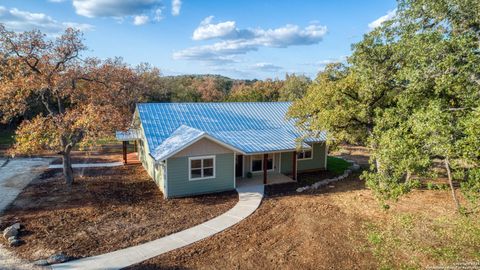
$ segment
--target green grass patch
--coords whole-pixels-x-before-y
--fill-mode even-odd
[[[351,164],[340,158],[329,156],[327,158],[327,170],[328,170],[337,174],[341,174],[347,169],[351,166]]]
[[[13,144],[14,142],[14,137],[15,131],[10,129],[4,129],[0,130],[0,145],[5,145],[9,146]]]
[[[421,269],[426,266],[421,264],[427,262],[428,265],[451,265],[457,262],[467,261],[478,261],[480,258],[480,252],[477,250],[480,245],[480,222],[477,214],[469,217],[459,215],[448,218],[444,217],[433,219],[426,214],[422,214],[405,213],[396,215],[392,219],[384,223],[376,223],[366,222],[362,227],[362,232],[366,245],[366,249],[372,252],[378,264],[380,269]]]

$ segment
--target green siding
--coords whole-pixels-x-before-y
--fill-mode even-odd
[[[309,160],[298,160],[297,165],[298,167],[298,171],[312,170],[319,169],[325,169],[325,143],[315,143],[317,144],[313,144],[313,158]]]
[[[189,181],[188,162],[188,157],[171,158],[167,160],[167,170],[168,192],[167,197],[177,197],[216,192],[229,190],[233,190],[235,187],[234,172],[234,153],[229,153],[227,154],[219,154],[215,155],[216,159],[215,163],[215,178],[199,180]]]
[[[140,126],[141,130],[141,137],[139,142],[138,140],[138,155],[139,159],[149,175],[154,181],[160,189],[165,193],[164,184],[164,179],[163,168],[160,166],[155,167],[155,162],[153,158],[149,154],[148,144],[144,134],[143,126]]]
[[[297,160],[297,171],[299,172],[309,170],[321,169],[325,169],[325,143],[317,143],[313,145],[313,158],[308,160]],[[281,154],[281,173],[291,173],[292,169],[292,162],[293,152],[285,152]]]
[[[286,174],[288,174],[292,172],[292,160],[293,152],[282,152],[281,155],[281,173]]]

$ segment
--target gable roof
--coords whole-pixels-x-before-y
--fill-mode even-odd
[[[302,137],[302,132],[296,129],[293,120],[286,120],[286,114],[292,102],[233,102],[229,103],[143,103],[137,104],[137,111],[152,155],[161,158],[169,155],[160,152],[169,153],[173,148],[178,149],[186,147],[184,143],[176,143],[183,140],[183,135],[194,141],[202,136],[208,136],[212,139],[223,143],[227,145],[241,153],[248,154],[278,151],[286,151],[296,149],[298,138]],[[325,141],[326,137],[323,131],[316,138],[308,138],[307,142],[314,142]],[[304,148],[310,148],[307,144],[303,143]]]
[[[227,145],[222,142],[217,140],[209,135],[205,132],[185,125],[181,125],[180,127],[171,134],[171,136],[164,140],[160,145],[156,147],[151,155],[156,160],[164,160],[174,155],[189,146],[203,138],[207,138],[216,142],[234,151],[238,152],[242,152],[242,151],[229,145]]]

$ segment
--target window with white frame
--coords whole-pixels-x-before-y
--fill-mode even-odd
[[[215,156],[204,156],[200,157],[190,157],[189,160],[189,180],[197,180],[213,178],[215,177]]]
[[[262,155],[253,155],[251,158],[251,170],[252,172],[256,172],[263,171],[263,160],[264,156]],[[274,162],[273,159],[274,155],[272,154],[268,154],[267,161],[267,170],[273,170],[273,166]]]
[[[312,159],[312,150],[303,150],[297,153],[297,159],[300,160]]]

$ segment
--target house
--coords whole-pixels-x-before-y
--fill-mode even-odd
[[[297,129],[293,121],[285,118],[291,102],[233,102],[231,103],[142,103],[137,105],[131,130],[124,132],[117,132],[117,139],[124,142],[136,141],[140,161],[162,191],[166,198],[177,197],[230,190],[234,189],[239,181],[245,181],[249,177],[258,178],[266,184],[274,182],[295,181],[298,172],[326,169],[326,133],[307,134]]]

